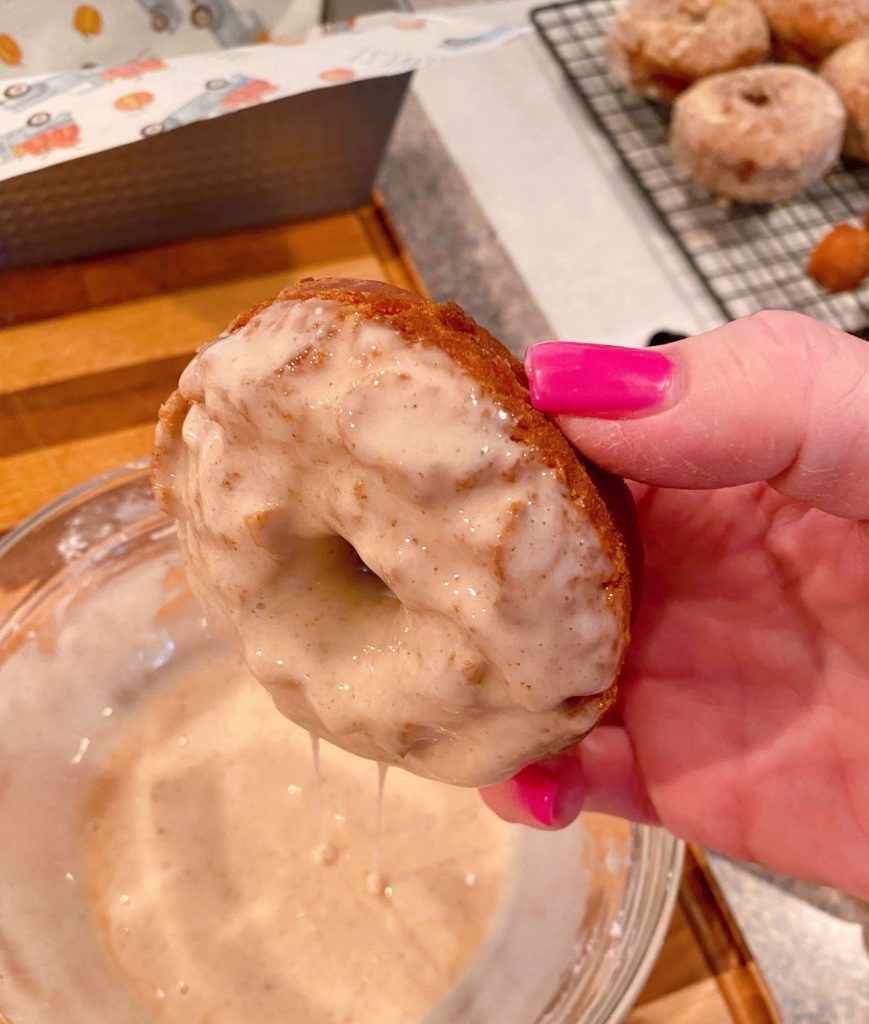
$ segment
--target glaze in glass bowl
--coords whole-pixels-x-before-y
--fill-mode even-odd
[[[159,581],[180,576],[181,561],[173,526],[153,503],[145,464],[130,464],[89,481],[32,516],[0,543],[0,881],[0,1021],[6,1024],[50,1019],[55,1024],[156,1024],[160,1011],[137,1003],[102,947],[77,882],[78,838],[87,821],[81,812],[93,783],[101,749],[167,663],[193,655],[197,647],[212,641],[194,602],[169,599]],[[520,998],[512,997],[512,1009],[473,1018],[479,1024],[567,1024],[612,1024],[628,1014],[660,950],[678,889],[683,844],[661,830],[588,814],[571,834],[581,868],[584,890],[582,916],[558,955],[536,957],[519,952],[512,968]],[[479,961],[493,991],[502,987],[503,961],[490,957]],[[113,679],[111,696],[100,690],[80,667],[99,660],[101,677]],[[138,598],[132,611],[112,596],[134,587]],[[460,1023],[436,1006],[424,1020]]]

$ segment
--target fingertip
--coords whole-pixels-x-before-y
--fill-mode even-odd
[[[511,780],[480,789],[481,797],[493,811],[506,821],[545,830],[558,830],[571,824],[579,814],[586,796],[581,767],[575,758],[564,756],[542,763],[529,765],[520,770]]]
[[[478,791],[484,803],[501,819],[512,824],[522,824],[534,827],[540,826],[532,817],[523,811],[516,801],[511,779],[510,781],[482,787]]]
[[[480,789],[483,801],[500,817],[506,821],[544,830],[558,830],[571,824],[583,809],[612,815],[647,824],[660,824],[660,818],[653,804],[639,769],[629,735],[622,724],[599,724],[580,744],[558,756],[523,768],[511,780]]]
[[[582,759],[588,792],[587,809],[648,824],[660,824],[660,820],[654,807],[638,764],[636,754],[627,729],[620,723],[605,723],[596,727],[583,741]]]

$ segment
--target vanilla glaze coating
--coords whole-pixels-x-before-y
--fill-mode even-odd
[[[210,616],[231,626],[253,674],[269,689],[279,710],[310,731],[362,756],[464,786],[487,784],[510,776],[520,765],[560,749],[586,732],[612,700],[612,687],[626,647],[630,597],[623,549],[600,524],[600,499],[590,486],[589,507],[597,500],[595,517],[570,493],[558,465],[545,463],[533,444],[517,439],[516,402],[501,402],[441,347],[406,337],[389,321],[344,301],[316,296],[277,299],[203,349],[185,371],[158,428],[154,481],[167,510],[176,517],[191,583]]]

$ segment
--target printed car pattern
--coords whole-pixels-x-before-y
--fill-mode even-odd
[[[68,111],[52,118],[49,114],[40,112],[31,116],[25,125],[12,131],[0,136],[0,163],[6,163],[27,156],[43,156],[57,149],[71,148],[79,142],[80,129]]]
[[[245,45],[255,42],[265,35],[265,27],[256,13],[249,10],[240,11],[228,0],[194,0],[190,17],[193,25],[198,28],[209,30],[224,48]]]
[[[135,79],[144,74],[166,69],[166,62],[159,58],[147,58],[100,70],[89,68],[63,72],[35,82],[12,83],[4,87],[0,93],[0,107],[5,111],[23,111],[61,94],[70,93],[77,95],[92,91],[104,84],[119,80]]]
[[[214,115],[222,110],[235,110],[254,105],[273,93],[277,92],[277,86],[262,79],[256,79],[237,73],[228,79],[213,79],[205,83],[205,91],[171,114],[161,122],[148,125],[141,129],[141,135],[147,137],[171,130]]]

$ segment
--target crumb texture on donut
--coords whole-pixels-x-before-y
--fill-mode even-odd
[[[843,147],[843,152],[854,158],[869,162],[869,33],[864,37],[853,41],[838,49],[825,61],[820,70],[822,77],[836,90],[844,105],[848,118]]]
[[[629,499],[623,486],[586,467],[553,424],[531,407],[521,364],[454,304],[439,305],[376,281],[307,281],[243,315],[192,361],[160,418],[154,456],[154,491],[176,519],[192,585],[209,613],[236,634],[251,670],[270,690],[280,710],[311,731],[361,755],[462,785],[484,785],[507,777],[523,764],[560,749],[585,733],[610,703],[627,642],[631,603],[628,541]]]
[[[789,198],[820,179],[839,157],[845,126],[845,110],[834,89],[812,72],[793,66],[766,66],[716,75],[697,83],[676,101],[671,128],[671,145],[675,161],[691,178],[724,197],[748,203],[768,202]]]
[[[715,73],[756,64],[769,53],[770,39],[767,22],[754,0],[632,0],[617,12],[607,38],[607,54],[613,74],[623,84],[659,101],[669,102],[697,80]]]

